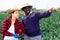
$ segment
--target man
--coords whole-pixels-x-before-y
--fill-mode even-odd
[[[39,24],[39,21],[40,19],[49,17],[54,10],[53,8],[47,11],[47,12],[42,13],[36,12],[32,12],[31,14],[32,5],[29,5],[27,4],[21,8],[24,12],[25,13],[25,17],[24,15],[22,22],[25,24],[26,30],[26,32],[24,36],[24,40],[42,40],[42,36],[41,38],[42,35]]]

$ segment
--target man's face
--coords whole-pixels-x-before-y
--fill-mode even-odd
[[[29,14],[31,10],[31,8],[27,7],[25,7],[23,11],[24,11],[26,15],[30,15]]]

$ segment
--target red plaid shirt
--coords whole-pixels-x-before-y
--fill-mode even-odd
[[[9,27],[10,29],[11,23],[11,18],[6,18],[8,19],[4,20],[2,27],[2,40],[4,40],[4,36],[12,36],[12,33],[8,32]],[[25,28],[21,21],[20,20],[16,20],[14,25],[15,29],[15,33],[21,35],[23,33],[25,33]]]

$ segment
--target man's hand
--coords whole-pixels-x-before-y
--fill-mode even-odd
[[[50,12],[54,12],[55,10],[56,9],[52,8],[48,11]]]

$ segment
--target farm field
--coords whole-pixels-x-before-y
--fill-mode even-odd
[[[60,40],[60,12],[56,12],[52,13],[52,15],[50,17],[41,19],[41,21],[40,22],[42,23],[40,23],[42,32],[44,33],[44,40]],[[1,40],[1,35],[2,37],[1,33],[1,29],[3,21],[3,20],[8,17],[10,16],[6,13],[0,13],[0,40]],[[20,15],[19,19],[22,20],[22,17],[25,15],[21,14]],[[23,40],[23,38],[21,39]]]

